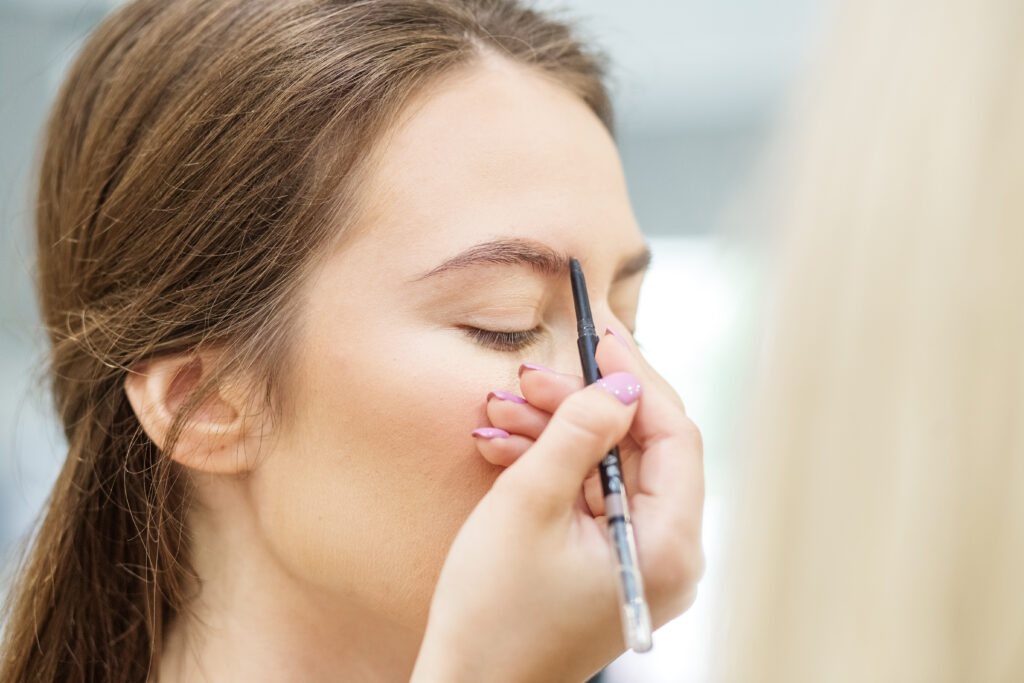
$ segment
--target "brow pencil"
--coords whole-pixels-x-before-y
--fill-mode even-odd
[[[629,513],[618,446],[614,446],[599,464],[610,543],[617,566],[621,621],[626,646],[637,652],[645,652],[651,649],[651,622],[638,563],[633,530]],[[578,260],[573,258],[569,264],[578,335],[577,343],[582,365],[585,384],[589,385],[601,378],[595,355],[599,339],[595,329],[583,272]]]

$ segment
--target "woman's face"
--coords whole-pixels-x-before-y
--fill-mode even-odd
[[[448,76],[414,103],[381,151],[367,191],[371,203],[357,228],[315,274],[302,297],[293,373],[288,377],[290,413],[251,479],[260,531],[292,577],[328,600],[414,627],[423,626],[432,591],[448,548],[461,524],[501,470],[480,457],[470,431],[488,425],[485,396],[494,389],[517,393],[519,364],[530,361],[567,373],[580,373],[571,291],[564,256],[576,256],[585,268],[597,329],[610,325],[624,332],[633,330],[642,272],[613,278],[646,247],[631,210],[616,148],[602,124],[580,99],[536,73],[495,58]],[[504,332],[533,331],[510,347],[473,330]]]

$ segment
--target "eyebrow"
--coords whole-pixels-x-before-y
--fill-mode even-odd
[[[483,265],[529,265],[542,274],[551,277],[566,275],[570,269],[570,255],[556,250],[543,243],[526,239],[499,239],[478,244],[450,258],[431,270],[413,279],[412,282],[423,280],[445,273]],[[619,267],[613,277],[612,282],[617,282],[647,270],[653,257],[649,246],[645,244],[642,250],[628,257]]]

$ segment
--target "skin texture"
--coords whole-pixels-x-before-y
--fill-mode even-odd
[[[184,434],[176,457],[190,468],[198,489],[192,516],[195,564],[203,584],[193,608],[198,618],[171,625],[159,680],[408,680],[423,637],[435,585],[455,535],[501,473],[533,444],[562,400],[582,387],[568,274],[548,274],[524,264],[491,264],[461,268],[417,279],[460,252],[486,241],[511,240],[578,257],[585,270],[598,332],[610,325],[625,337],[633,329],[642,272],[612,282],[619,267],[644,249],[613,142],[594,114],[573,94],[536,73],[492,56],[450,75],[417,99],[386,141],[366,190],[369,203],[355,231],[319,266],[296,304],[301,312],[288,379],[287,419],[273,425],[228,390],[200,410],[202,420]],[[160,444],[162,406],[202,373],[202,366],[170,358],[136,374],[125,387],[148,433]],[[659,391],[662,408],[688,430],[680,401],[628,345],[610,336],[601,341],[637,357],[613,361]],[[484,346],[465,327],[502,331],[538,329],[527,348],[511,351]],[[631,418],[619,416],[601,428],[605,438],[622,438],[628,484],[636,479],[639,445],[623,433]],[[614,609],[602,612],[603,640],[573,674],[596,667],[616,653]],[[699,445],[686,517],[699,542]],[[601,514],[601,500],[591,476],[586,504],[575,483],[573,510]],[[464,633],[439,625],[434,641],[441,650]],[[475,438],[470,432],[487,426],[512,432],[508,439]],[[659,624],[690,603],[675,599],[670,609],[654,612]],[[487,395],[494,390],[534,399],[535,405]],[[538,363],[560,374],[529,370],[519,373],[522,362]],[[638,406],[625,407],[605,394],[599,398],[632,416]],[[687,601],[699,570],[685,570]],[[455,673],[423,667],[424,680]],[[474,561],[464,555],[453,576],[460,577]],[[597,594],[615,589],[607,580],[594,580]],[[487,538],[489,517],[475,526]],[[601,538],[590,528],[591,552]]]

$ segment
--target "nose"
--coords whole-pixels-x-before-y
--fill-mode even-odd
[[[614,314],[608,305],[603,305],[593,311],[595,323],[595,330],[599,337],[603,337],[607,328],[613,328],[621,335],[628,334],[626,324]]]
[[[582,367],[577,343],[578,337],[575,313],[570,300],[568,314],[564,318],[567,322],[555,337],[554,346],[549,353],[547,366],[557,371],[571,374],[582,375]],[[625,325],[612,311],[605,300],[591,299],[591,309],[594,321],[595,332],[598,338],[603,338],[606,328],[611,327],[621,334],[625,334]]]

